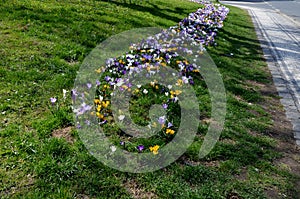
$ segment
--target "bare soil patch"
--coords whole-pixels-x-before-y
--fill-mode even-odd
[[[146,191],[141,187],[139,185],[136,181],[127,179],[129,180],[124,183],[124,185],[125,189],[129,192],[134,199],[154,199],[158,198],[157,195],[152,192]]]
[[[69,126],[71,127],[68,127],[60,129],[55,130],[52,132],[52,136],[58,138],[62,138],[66,140],[67,142],[72,144],[73,142],[74,144],[74,139],[71,135],[71,130],[72,132],[73,127]]]

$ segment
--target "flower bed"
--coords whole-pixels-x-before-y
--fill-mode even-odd
[[[215,45],[215,37],[217,34],[218,29],[223,28],[223,22],[229,12],[228,8],[219,4],[213,4],[206,2],[195,0],[191,0],[203,5],[203,8],[198,9],[195,13],[190,13],[188,17],[184,18],[181,22],[179,22],[178,26],[170,27],[179,31],[186,34],[193,39],[198,42],[205,45],[209,45],[211,44]]]
[[[218,29],[223,28],[223,23],[229,11],[227,8],[218,4],[214,5],[210,3],[196,1],[203,6],[195,12],[190,14],[177,25],[148,38],[140,43],[132,44],[129,51],[120,57],[107,59],[106,66],[96,71],[102,76],[96,82],[97,87],[94,101],[95,109],[83,102],[79,108],[74,110],[78,118],[87,112],[95,116],[107,135],[115,145],[120,145],[129,152],[151,152],[154,154],[159,154],[159,148],[170,142],[175,135],[180,125],[180,107],[178,104],[178,98],[183,91],[184,84],[194,85],[196,81],[201,81],[200,70],[200,66],[196,64],[190,59],[186,59],[183,55],[187,55],[200,56],[208,45],[215,45],[215,39]],[[146,78],[154,75],[164,70],[168,66],[178,71],[176,85],[171,85],[163,86],[159,81],[154,80],[147,84],[137,85],[133,86],[127,77],[129,75],[144,75]],[[159,132],[149,138],[134,138],[130,132],[123,131],[124,127],[128,126],[131,118],[135,124],[148,127],[152,132],[157,130]],[[115,110],[111,105],[111,100],[115,90],[130,95],[130,104],[128,114],[119,109]],[[150,107],[154,104],[160,104],[165,111],[166,115],[162,115],[150,121],[149,114]],[[78,123],[78,129],[83,125],[90,125],[90,121],[86,120],[84,124]],[[74,89],[72,93],[74,101],[79,95]],[[93,86],[89,82],[86,87],[89,89]],[[137,116],[132,116],[129,112],[133,113],[137,112]],[[134,131],[137,129],[129,129],[129,131]],[[118,120],[117,125],[115,120]]]

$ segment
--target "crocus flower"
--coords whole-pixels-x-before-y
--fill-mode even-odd
[[[166,120],[166,116],[161,116],[162,117],[159,117],[158,121],[162,126],[164,124]]]
[[[87,83],[87,87],[89,90],[92,86],[92,84],[91,83]]]
[[[51,97],[50,100],[50,101],[52,104],[53,106],[57,100],[55,97]]]
[[[96,80],[96,85],[99,86],[101,84],[99,80]]]
[[[174,130],[170,129],[166,129],[166,134],[168,134],[172,135],[176,132]]]
[[[81,115],[88,111],[92,109],[92,106],[88,105],[84,103],[82,103],[79,109],[75,109],[74,112],[75,112],[77,116]]]
[[[111,80],[111,77],[107,76],[103,79],[105,79],[106,82],[107,80],[107,82]]]
[[[79,122],[78,122],[76,126],[77,129],[81,129],[82,128]]]
[[[139,145],[135,148],[137,148],[138,152],[142,152],[143,151],[145,147],[143,145]]]
[[[99,122],[100,125],[108,123],[107,122],[107,120],[103,120],[102,122]]]
[[[114,145],[110,147],[111,151],[114,152],[117,150],[116,145],[115,147]]]
[[[158,153],[159,145],[156,145],[152,147],[149,147],[150,151],[153,152],[154,155],[157,155]]]
[[[90,121],[89,120],[85,120],[85,124],[88,126],[90,126]]]
[[[148,92],[148,90],[144,89],[143,92],[145,94],[149,93]]]
[[[169,104],[164,104],[161,106],[165,109],[167,109],[168,105]]]

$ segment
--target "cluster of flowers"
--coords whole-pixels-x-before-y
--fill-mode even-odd
[[[216,35],[217,29],[222,28],[223,22],[229,11],[229,9],[218,4],[214,6],[212,3],[196,1],[204,6],[178,23],[178,26],[171,27],[167,30],[150,37],[140,43],[131,45],[129,52],[117,58],[111,58],[107,60],[106,65],[95,71],[98,73],[105,74],[104,78],[96,81],[97,91],[94,101],[95,109],[92,113],[98,118],[100,125],[109,123],[113,121],[112,113],[110,101],[114,89],[119,89],[120,91],[129,92],[133,95],[147,95],[149,91],[158,91],[159,94],[163,94],[165,98],[162,103],[162,107],[167,110],[171,103],[177,103],[178,97],[183,91],[176,89],[172,89],[172,85],[168,85],[167,88],[160,86],[159,81],[150,82],[148,86],[140,85],[133,89],[133,87],[129,80],[123,77],[125,75],[138,74],[146,71],[146,76],[150,76],[159,72],[163,67],[170,66],[179,72],[176,86],[180,87],[184,84],[194,84],[193,73],[199,73],[199,66],[182,57],[180,52],[197,56],[204,51],[203,45],[209,45],[214,43],[214,39]],[[176,128],[168,118],[169,117],[161,116],[156,120],[161,126],[163,135],[169,138],[176,133]],[[78,116],[91,111],[92,107],[83,102],[81,107],[74,111]],[[149,150],[154,154],[158,154],[159,144],[153,146],[149,146]],[[198,47],[195,53],[187,47],[187,43]],[[135,147],[138,152],[144,151],[146,147],[140,144]],[[120,114],[118,118],[119,121],[123,121],[128,116]],[[90,89],[93,84],[87,82],[87,88]],[[76,90],[72,91],[73,96],[78,95]],[[120,144],[125,146],[125,141],[121,139]],[[89,125],[89,120],[84,123]],[[154,126],[157,124],[151,124]]]
[[[195,2],[202,4],[203,8],[198,9],[195,13],[190,13],[188,17],[184,18],[181,22],[179,22],[178,26],[172,27],[171,28],[178,30],[188,35],[196,41],[204,45],[215,44],[215,37],[217,34],[218,29],[223,27],[223,22],[229,12],[228,8],[219,4],[214,5],[208,2],[204,2],[197,0],[191,0]]]
[[[113,90],[117,89],[123,92],[128,92],[133,96],[146,96],[153,92],[159,95],[163,95],[165,97],[160,97],[162,104],[162,108],[166,111],[171,104],[177,103],[178,97],[182,92],[182,90],[176,89],[181,87],[185,84],[194,84],[192,76],[195,73],[199,73],[198,67],[187,60],[181,58],[175,51],[179,49],[175,47],[171,48],[159,47],[155,48],[143,48],[153,40],[151,38],[146,40],[142,48],[133,45],[128,53],[117,58],[107,60],[106,67],[97,71],[97,72],[102,73],[103,69],[106,73],[103,79],[98,87],[96,95],[97,97],[94,101],[96,111],[95,115],[98,117],[100,125],[112,122],[112,120],[107,118],[112,118],[112,112],[110,103],[110,99],[113,94]],[[126,74],[138,74],[146,71],[146,75],[150,76],[159,72],[165,66],[170,65],[174,68],[176,68],[179,73],[175,89],[171,84],[166,87],[160,85],[160,83],[156,80],[152,81],[147,85],[139,85],[133,86],[130,81],[122,76]],[[161,127],[161,137],[169,138],[175,135],[176,128],[167,116],[161,116],[157,119],[157,123],[153,123],[148,125],[149,128],[156,127],[158,123]],[[149,149],[153,154],[157,154],[160,146],[156,145],[154,146],[150,146]],[[118,118],[119,122],[131,117],[122,113]],[[145,147],[139,144],[136,148],[138,152],[144,151]],[[125,141],[121,141],[120,144],[125,147]],[[82,109],[86,109],[84,105]]]

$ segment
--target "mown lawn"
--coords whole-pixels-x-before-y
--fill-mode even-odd
[[[55,96],[62,98],[62,89],[71,90],[78,70],[83,60],[95,46],[110,36],[132,28],[151,27],[171,27],[198,8],[199,4],[181,0],[152,0],[132,3],[121,1],[71,0],[63,1],[47,0],[43,1],[25,0],[1,0],[0,9],[0,152],[1,159],[0,174],[0,198],[182,198],[296,198],[300,195],[296,185],[300,178],[294,175],[290,165],[281,161],[289,154],[295,161],[300,159],[294,146],[289,126],[278,126],[277,116],[282,116],[283,110],[279,103],[250,18],[245,11],[230,7],[231,11],[217,37],[217,46],[208,48],[208,51],[222,74],[227,93],[227,109],[226,124],[219,141],[211,153],[202,160],[197,157],[203,136],[209,123],[209,96],[203,84],[198,85],[203,92],[199,97],[202,119],[198,134],[188,151],[177,161],[166,168],[152,173],[140,174],[123,173],[105,166],[90,155],[78,138],[71,110],[69,97],[55,117],[51,112],[49,98]]]

